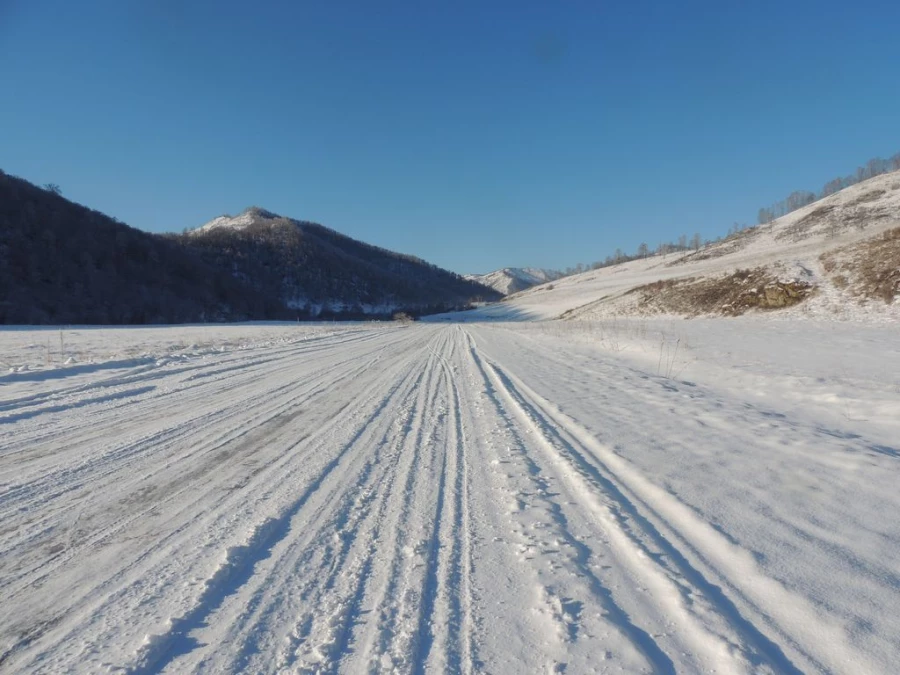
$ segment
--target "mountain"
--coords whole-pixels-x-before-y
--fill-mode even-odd
[[[225,215],[215,218],[204,225],[188,232],[191,234],[204,234],[218,229],[233,230],[242,230],[259,222],[272,221],[281,217],[273,213],[257,207],[250,207],[236,217]]]
[[[223,217],[187,234],[158,235],[144,232],[0,170],[0,324],[133,324],[331,317],[387,317],[397,310],[415,314],[464,307],[473,299],[498,300],[497,292],[415,258],[364,244],[319,225],[290,220],[260,209],[249,209],[235,218]]]
[[[598,319],[620,316],[730,316],[776,312],[783,314],[838,319],[900,320],[900,171],[871,178],[801,208],[767,224],[749,228],[694,251],[656,255],[589,271],[519,293],[505,301],[476,310],[478,318],[510,320],[545,318]]]
[[[297,314],[307,318],[331,316],[353,317],[386,316],[398,310],[418,314],[465,306],[474,300],[494,301],[501,296],[496,291],[430,264],[416,257],[397,253],[361,242],[318,224],[284,217],[254,206],[235,217],[222,216],[174,238],[180,244],[217,268],[227,269],[255,290],[280,301]]]
[[[562,274],[556,271],[537,268],[518,268],[508,267],[481,275],[467,275],[466,278],[492,288],[505,296],[511,295],[538,285],[561,278]]]
[[[218,269],[170,239],[136,230],[105,215],[0,171],[0,324],[97,324],[170,323],[271,318],[279,315],[280,304],[235,279],[227,270]]]

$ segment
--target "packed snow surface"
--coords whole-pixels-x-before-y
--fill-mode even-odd
[[[900,661],[900,346],[895,325],[756,320],[630,321],[388,325],[260,325],[0,331],[0,671],[14,673],[460,672],[465,673],[892,673]]]

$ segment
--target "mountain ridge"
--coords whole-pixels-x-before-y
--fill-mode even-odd
[[[210,262],[226,266],[259,290],[279,296],[289,308],[305,318],[340,315],[362,317],[402,311],[417,314],[439,311],[442,305],[466,305],[475,300],[496,300],[501,296],[491,289],[431,264],[414,255],[399,253],[355,239],[318,223],[285,217],[255,205],[234,216],[220,216],[199,227],[176,236],[178,241]]]
[[[542,268],[526,267],[505,267],[486,274],[466,275],[466,278],[490,287],[506,296],[512,295],[530,288],[561,278],[563,274],[557,271]]]
[[[363,243],[318,224],[281,217],[260,207],[251,207],[234,218],[223,215],[207,224],[207,230],[160,234],[145,232],[0,170],[0,324],[129,324],[332,318],[351,319],[389,318],[396,312],[419,314],[463,308],[475,300],[499,300],[499,293],[414,257]],[[223,227],[237,218],[241,227]]]

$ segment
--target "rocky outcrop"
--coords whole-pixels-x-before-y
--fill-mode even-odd
[[[803,301],[815,292],[815,286],[808,282],[796,279],[785,280],[775,277],[771,271],[764,268],[740,270],[718,278],[689,278],[660,281],[633,290],[641,295],[638,304],[643,313],[662,313],[695,316],[707,314],[719,314],[729,316],[738,316],[750,310],[775,310],[793,306]]]

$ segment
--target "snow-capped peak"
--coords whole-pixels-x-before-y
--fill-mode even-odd
[[[255,206],[246,209],[236,216],[224,215],[218,217],[195,229],[193,232],[197,233],[202,232],[208,232],[217,229],[223,228],[239,230],[261,221],[272,220],[279,218],[277,214]]]
[[[558,278],[562,275],[555,271],[529,267],[523,268],[508,267],[484,275],[469,275],[465,277],[492,288],[504,294],[509,295]]]

